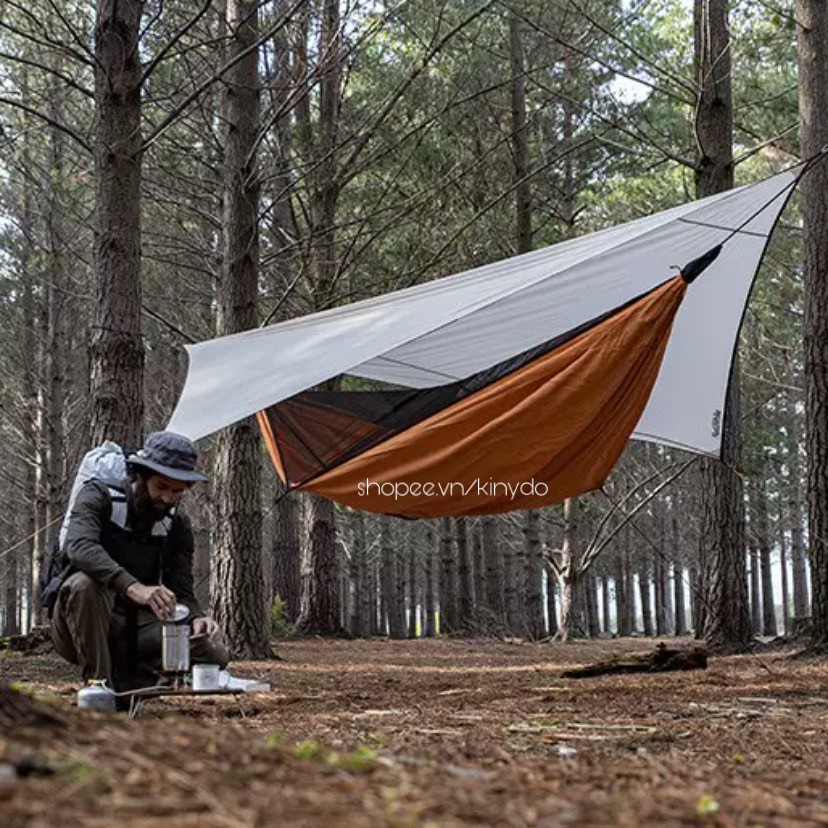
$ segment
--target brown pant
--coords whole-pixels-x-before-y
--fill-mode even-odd
[[[127,638],[127,612],[115,603],[115,593],[83,573],[75,573],[62,584],[52,616],[51,627],[52,639],[57,652],[65,659],[80,666],[84,679],[105,679],[112,684],[137,686],[134,681],[114,681],[113,662],[119,675],[146,673],[146,667],[157,671],[161,666],[161,623],[153,613],[143,608],[136,608],[135,629],[137,634],[133,653]],[[215,663],[224,668],[229,660],[229,651],[220,636],[213,639],[199,637],[191,641],[191,663]]]

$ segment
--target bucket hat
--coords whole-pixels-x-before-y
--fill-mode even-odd
[[[196,469],[198,454],[192,441],[182,435],[168,431],[159,431],[148,434],[142,448],[128,457],[127,462],[133,465],[141,466],[157,473],[176,480],[186,482],[208,481],[209,477]]]

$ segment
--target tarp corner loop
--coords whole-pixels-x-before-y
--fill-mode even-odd
[[[719,255],[722,249],[723,245],[719,244],[702,255],[688,263],[681,271],[681,275],[683,279],[687,284],[691,284]]]

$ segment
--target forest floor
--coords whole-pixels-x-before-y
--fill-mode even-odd
[[[271,693],[230,697],[160,699],[147,702],[136,718],[74,709],[78,675],[53,654],[0,653],[0,677],[20,682],[54,703],[68,727],[18,729],[0,735],[0,771],[13,755],[48,764],[56,773],[19,779],[0,776],[0,826],[46,826],[356,826],[828,826],[828,662],[792,659],[788,651],[712,659],[707,671],[563,679],[563,669],[624,653],[651,649],[653,641],[625,639],[550,645],[479,640],[353,641],[293,640],[276,644],[281,661],[236,663],[233,674],[271,681]]]

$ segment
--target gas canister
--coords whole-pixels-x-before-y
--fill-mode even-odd
[[[77,708],[107,711],[114,711],[116,708],[116,698],[112,690],[106,686],[104,681],[92,681],[78,692],[77,699]]]

